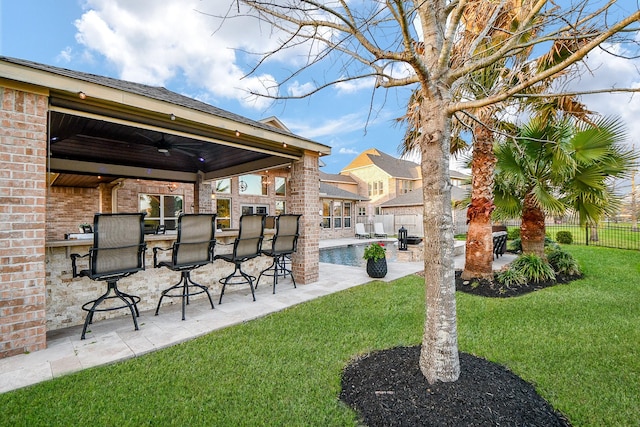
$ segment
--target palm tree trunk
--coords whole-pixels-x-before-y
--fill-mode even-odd
[[[429,383],[457,381],[460,373],[457,333],[454,267],[453,258],[453,226],[451,210],[451,196],[449,182],[449,118],[445,115],[444,100],[424,98],[426,102],[421,107],[423,120],[421,127],[423,131],[420,142],[424,206],[424,262],[426,297],[426,317],[419,364],[422,372]]]
[[[523,254],[534,254],[544,258],[544,244],[546,228],[545,227],[545,216],[544,212],[534,200],[534,198],[530,193],[525,196],[523,204],[521,230],[520,230]]]
[[[467,220],[468,228],[465,249],[465,264],[462,278],[467,279],[478,278],[493,279],[492,267],[493,259],[493,244],[491,222],[491,214],[495,207],[493,201],[493,187],[495,166],[497,161],[493,149],[493,133],[485,126],[478,125],[474,131],[473,156],[471,168],[472,172],[472,194],[471,203],[467,210]]]

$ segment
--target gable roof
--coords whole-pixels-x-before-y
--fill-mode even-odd
[[[0,56],[0,79],[11,87],[35,92],[48,97],[49,166],[52,173],[94,175],[192,182],[215,179],[285,166],[303,157],[307,151],[315,151],[320,156],[330,154],[330,147],[291,133],[281,126],[273,126],[273,118],[264,123],[241,116],[163,88],[65,69],[20,59]]]
[[[325,182],[345,183],[348,184],[358,184],[352,177],[348,175],[334,174],[330,174],[320,171],[319,170],[320,181]]]
[[[359,155],[348,165],[340,173],[344,173],[371,165],[375,165],[390,176],[396,178],[415,180],[420,179],[419,166],[417,163],[410,161],[396,158],[379,150],[373,148],[363,152]]]
[[[366,201],[370,200],[367,198],[359,195],[336,187],[332,185],[322,182],[320,182],[320,198],[327,198],[349,200]]]
[[[381,207],[389,207],[412,206],[418,206],[423,204],[423,194],[421,188],[400,195],[393,199],[387,201],[381,204]],[[458,201],[463,200],[467,196],[467,192],[461,188],[456,186],[452,186],[451,191],[451,196],[453,201]]]
[[[259,128],[288,135],[293,135],[284,125],[280,126],[269,123],[277,120],[274,116],[261,121],[256,121],[188,97],[159,86],[153,86],[72,70],[16,58],[0,56],[0,60],[6,62],[24,66],[46,72],[115,89],[165,102],[210,114],[219,117],[250,125]]]

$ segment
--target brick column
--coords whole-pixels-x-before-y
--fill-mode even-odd
[[[316,282],[319,278],[319,237],[320,233],[319,200],[319,177],[318,152],[307,151],[301,160],[293,163],[289,182],[290,188],[287,197],[287,211],[296,214],[302,214],[300,225],[300,236],[297,251],[292,260],[294,273],[297,283],[305,284]]]
[[[198,174],[198,181],[194,185],[194,204],[193,213],[212,213],[213,211],[211,195],[212,193],[212,186],[211,182],[206,182],[202,180],[202,174]]]
[[[45,229],[46,195],[47,115],[48,102],[46,94],[31,93],[0,86],[0,207],[0,358],[46,348],[45,285]]]

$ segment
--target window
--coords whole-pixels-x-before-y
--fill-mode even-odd
[[[373,185],[373,195],[377,195],[378,193],[378,182],[374,182]]]
[[[380,195],[384,194],[383,183],[383,181],[379,181],[378,184],[378,194]]]
[[[373,187],[372,183],[368,183],[368,196],[372,196],[373,194]]]
[[[334,201],[333,204],[333,214],[334,228],[342,228],[342,203],[338,201]]]
[[[167,230],[175,230],[178,216],[183,212],[183,196],[147,194],[139,194],[139,211],[146,213],[145,220],[145,225],[150,226],[165,225]]]
[[[358,216],[366,216],[366,207],[361,207],[363,206],[359,207],[358,208]]]
[[[331,209],[330,207],[331,205],[329,201],[323,201],[322,212],[322,227],[325,228],[330,228],[331,226]]]
[[[352,202],[335,201],[337,200],[330,201],[324,200],[322,206],[322,227],[326,229],[329,228],[339,229],[346,228],[351,228],[352,220],[352,209],[353,205]]]
[[[350,228],[351,226],[351,209],[352,205],[351,202],[344,202],[343,219],[345,229],[346,228]]]
[[[216,228],[220,229],[229,228],[231,227],[231,199],[218,198],[216,201],[216,210],[217,214],[216,221]]]
[[[268,195],[268,181],[266,176],[258,175],[244,175],[240,176],[239,183],[239,193],[242,195]]]
[[[414,186],[414,182],[413,181],[405,180],[401,180],[400,183],[400,187],[399,192],[400,194],[404,194],[409,192],[413,190]]]
[[[285,214],[286,213],[285,208],[285,201],[277,200],[275,202],[275,215]]]
[[[230,194],[231,192],[231,179],[229,178],[225,178],[227,179],[216,180],[214,184],[214,190],[212,190],[216,193],[221,193]]]
[[[258,205],[242,205],[241,208],[242,215],[259,214],[268,215],[268,206]]]
[[[282,177],[275,177],[275,190],[276,196],[286,196],[286,178]]]

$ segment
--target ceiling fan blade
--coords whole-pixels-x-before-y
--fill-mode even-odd
[[[140,136],[148,140],[150,142],[155,143],[158,141],[156,141],[150,137],[140,132],[135,132],[135,134]]]
[[[192,157],[196,157],[196,154],[188,151],[184,149],[180,148],[174,146],[174,147],[171,148],[171,150],[182,153],[183,154]]]

